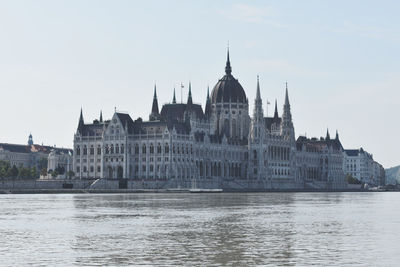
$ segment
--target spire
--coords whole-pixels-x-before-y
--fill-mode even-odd
[[[99,122],[102,123],[103,122],[102,109],[100,112],[100,117]]]
[[[263,120],[263,116],[262,101],[261,97],[259,80],[259,76],[257,74],[257,89],[255,102],[254,107],[253,119],[259,121]]]
[[[172,104],[176,104],[176,99],[175,90],[175,86],[174,88],[173,97]]]
[[[335,139],[338,140],[339,140],[339,137],[338,130],[336,130],[336,134]]]
[[[81,107],[79,122],[78,126],[78,130],[82,135],[82,132],[84,125],[83,112]]]
[[[257,87],[256,98],[257,100],[261,99],[260,90],[259,79],[259,75],[257,75]]]
[[[288,89],[288,84],[286,81],[286,86],[285,101],[285,105],[291,105],[289,104]]]
[[[286,81],[285,101],[283,109],[282,120],[281,128],[281,132],[282,134],[290,136],[294,141],[294,129],[292,119],[291,110],[289,101],[288,90],[288,86]]]
[[[232,70],[230,62],[229,53],[229,47],[228,45],[227,54],[227,60],[225,70],[226,75],[231,75]]]
[[[187,105],[192,105],[193,103],[192,98],[191,87],[191,83],[189,80],[189,91],[188,96]]]
[[[158,118],[159,114],[158,103],[156,89],[156,83],[154,86],[154,94],[153,99],[152,108],[150,116],[150,120],[156,120]]]
[[[275,104],[274,119],[275,119],[279,118],[277,106],[277,101],[275,98]]]
[[[209,87],[208,85],[207,92],[207,96],[205,110],[205,115],[208,119],[210,117],[211,113],[211,103],[209,93]]]
[[[330,137],[329,130],[327,127],[326,140],[330,140]]]

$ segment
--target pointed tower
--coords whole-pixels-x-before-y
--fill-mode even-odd
[[[176,99],[175,88],[174,86],[173,97],[172,104],[176,104]]]
[[[159,114],[158,103],[156,89],[156,85],[154,85],[154,93],[152,107],[151,113],[149,117],[150,122],[151,121],[158,120],[159,118]]]
[[[84,121],[83,116],[83,112],[81,107],[79,122],[78,124],[78,128],[77,131],[82,135],[83,135]]]
[[[259,78],[257,75],[257,87],[256,98],[254,104],[254,108],[253,115],[251,121],[251,125],[249,145],[249,172],[250,170],[249,177],[256,179],[266,179],[266,174],[264,166],[264,159],[263,146],[265,135],[264,116],[263,112],[261,95],[260,90]]]
[[[336,130],[336,134],[335,139],[338,140],[339,140],[339,137],[338,130]]]
[[[227,60],[225,70],[226,75],[231,75],[232,71],[231,65],[230,62],[229,52],[229,48],[228,46],[227,53]]]
[[[28,145],[31,146],[35,143],[33,143],[33,138],[31,133],[30,133],[28,141]]]
[[[274,118],[273,116],[274,120],[277,120],[279,118],[277,104],[277,100],[275,100],[275,105]]]
[[[207,96],[205,108],[205,115],[208,120],[211,116],[211,102],[209,94],[209,87],[208,85],[207,92]]]
[[[330,140],[330,137],[329,130],[327,127],[326,138],[324,139],[329,140]]]
[[[187,104],[189,108],[193,103],[192,99],[191,86],[191,82],[189,82],[189,88],[188,97]]]
[[[103,122],[102,110],[100,112],[100,116],[99,121],[100,123],[104,123]]]
[[[285,103],[284,104],[282,119],[281,130],[281,134],[287,136],[294,142],[295,139],[294,128],[292,120],[291,110],[289,101],[288,90],[288,86],[286,81]]]

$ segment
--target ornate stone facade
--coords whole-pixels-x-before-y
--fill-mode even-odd
[[[175,91],[172,103],[164,105],[159,113],[157,95],[155,86],[152,107],[148,121],[144,121],[140,118],[134,121],[128,114],[115,112],[111,120],[103,121],[102,117],[89,124],[84,122],[82,111],[74,138],[73,168],[77,178],[94,178],[125,179],[147,181],[163,181],[165,187],[197,184],[204,187],[268,189],[299,189],[312,186],[316,180],[331,189],[346,187],[344,172],[337,169],[338,164],[343,165],[343,154],[336,151],[337,145],[341,148],[340,140],[325,142],[323,147],[308,149],[312,142],[300,138],[296,141],[291,111],[287,83],[282,117],[279,117],[276,102],[274,117],[264,117],[260,84],[257,77],[255,105],[252,116],[249,115],[249,103],[243,88],[233,76],[228,51],[225,74],[214,87],[211,94],[207,91],[207,99],[204,113],[201,105],[193,103],[190,84],[188,98],[186,104],[176,102]],[[326,164],[321,165],[320,161],[326,159]]]

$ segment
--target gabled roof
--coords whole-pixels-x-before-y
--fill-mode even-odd
[[[197,104],[191,104],[190,107],[186,104],[181,103],[179,104],[164,104],[161,111],[160,116],[162,121],[168,121],[166,122],[177,121],[181,122],[185,120],[184,119],[185,111],[191,111],[195,113],[197,118],[202,119],[204,119],[204,114],[201,105]]]
[[[282,119],[279,117],[265,117],[264,119],[265,125],[268,130],[271,130],[272,125],[275,124],[278,126],[281,124]]]

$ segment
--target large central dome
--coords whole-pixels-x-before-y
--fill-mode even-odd
[[[233,102],[234,103],[247,103],[247,100],[245,92],[243,88],[238,81],[238,80],[233,77],[231,73],[232,71],[230,63],[229,55],[229,51],[228,51],[226,64],[225,71],[226,74],[222,77],[214,87],[212,91],[211,100],[212,104]]]

